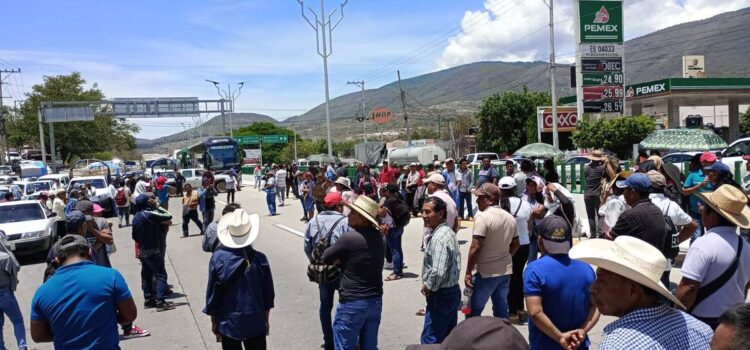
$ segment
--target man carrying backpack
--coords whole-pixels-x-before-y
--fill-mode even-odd
[[[330,246],[345,232],[349,231],[348,218],[342,215],[343,207],[343,199],[340,193],[332,192],[325,196],[323,205],[325,210],[320,213],[308,222],[305,234],[304,251],[313,266],[321,267],[313,281],[319,283],[320,301],[319,315],[324,337],[323,349],[334,349],[333,331],[331,313],[334,302],[334,292],[339,288],[340,276],[340,269],[327,265],[323,265],[321,260],[323,251]]]
[[[380,220],[381,232],[386,233],[387,245],[390,250],[393,261],[393,273],[388,276],[384,281],[391,281],[401,279],[403,272],[404,263],[403,259],[402,238],[405,226],[409,223],[410,217],[410,211],[408,206],[400,194],[398,185],[392,184],[386,185],[386,198],[379,212]]]
[[[125,226],[130,226],[130,213],[129,206],[130,202],[129,200],[131,193],[129,188],[122,183],[120,183],[115,195],[114,199],[118,210],[119,218],[119,222],[118,227],[121,228],[123,227],[123,217],[125,220]]]

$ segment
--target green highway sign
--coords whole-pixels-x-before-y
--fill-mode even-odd
[[[239,136],[235,137],[236,141],[241,144],[256,144],[260,143],[273,144],[283,144],[288,143],[288,135],[279,134],[281,135],[259,135]]]
[[[612,85],[623,85],[624,81],[624,77],[622,72],[599,72],[595,73],[582,73],[582,86],[586,87],[589,86]]]
[[[623,28],[622,1],[602,0],[579,0],[579,8],[580,28],[579,26],[580,43],[610,43],[623,44]]]

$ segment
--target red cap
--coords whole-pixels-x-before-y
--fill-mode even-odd
[[[324,206],[327,207],[331,207],[335,205],[337,205],[342,201],[343,201],[342,195],[338,192],[332,192],[325,195],[324,200]]]
[[[717,158],[714,152],[705,151],[700,157],[700,161],[701,163],[706,162],[714,162],[718,159]]]

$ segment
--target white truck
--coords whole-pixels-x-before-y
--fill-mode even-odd
[[[440,147],[436,145],[427,145],[423,146],[419,146],[402,148],[397,148],[389,151],[388,160],[392,163],[396,163],[400,165],[405,165],[414,162],[425,165],[434,162],[436,155],[438,160],[443,161],[446,159],[446,152]]]

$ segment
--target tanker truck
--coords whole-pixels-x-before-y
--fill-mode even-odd
[[[446,158],[446,152],[440,147],[431,143],[430,145],[406,147],[389,150],[388,159],[391,163],[396,163],[400,165],[406,165],[415,162],[424,165],[431,164],[435,159],[435,155],[442,163]]]

